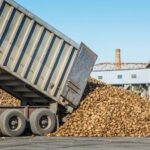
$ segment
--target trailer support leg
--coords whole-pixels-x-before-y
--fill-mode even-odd
[[[24,109],[24,115],[27,120],[28,120],[29,116],[29,106],[26,106]]]

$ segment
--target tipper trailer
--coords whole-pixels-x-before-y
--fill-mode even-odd
[[[3,135],[10,136],[18,136],[22,134],[26,128],[26,124],[30,124],[31,131],[35,134],[42,135],[55,130],[63,113],[71,113],[79,104],[87,83],[87,80],[91,72],[97,58],[97,55],[88,48],[85,44],[81,43],[80,46],[72,40],[21,6],[12,0],[0,0],[0,87],[17,98],[21,100],[21,107],[0,107],[0,128]]]

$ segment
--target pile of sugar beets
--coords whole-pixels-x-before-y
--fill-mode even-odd
[[[7,93],[1,89],[0,90],[0,106],[20,106],[20,101],[11,95]]]
[[[66,123],[63,124],[58,131],[52,134],[48,134],[48,136],[84,136],[82,137],[89,136],[112,137],[120,137],[129,136],[133,137],[150,136],[150,101],[142,98],[136,94],[130,91],[125,90],[121,88],[114,87],[110,85],[105,84],[93,79],[89,79],[82,101],[80,105],[69,117]]]

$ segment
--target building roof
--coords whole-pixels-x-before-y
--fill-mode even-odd
[[[143,63],[121,63],[121,69],[137,69],[146,68],[146,65],[150,67],[150,61],[149,64]],[[115,67],[115,63],[98,63],[100,64],[96,64],[93,69],[94,70],[116,70]]]

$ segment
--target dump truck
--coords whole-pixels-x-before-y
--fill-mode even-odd
[[[0,0],[0,88],[11,94],[20,100],[22,106],[16,107],[0,107],[0,129],[3,135],[8,136],[18,136],[22,135],[26,128],[29,126],[33,134],[42,135],[54,131],[59,125],[59,120],[63,119],[63,114],[71,113],[79,105],[86,86],[88,77],[89,77],[96,60],[98,56],[83,43],[79,45],[59,31],[14,1],[12,0]]]

